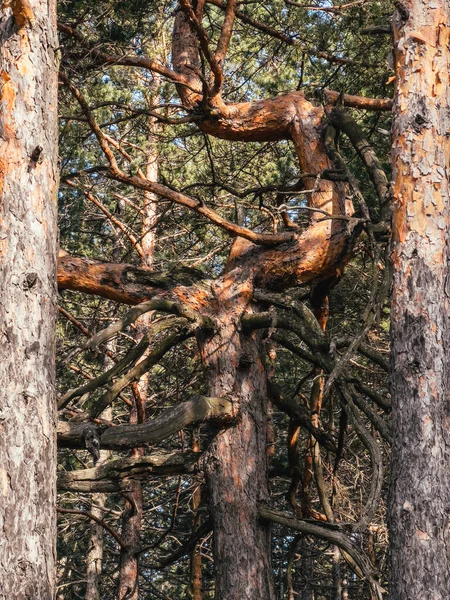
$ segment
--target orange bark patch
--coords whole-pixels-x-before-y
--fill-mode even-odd
[[[4,136],[7,140],[15,136],[15,124],[13,115],[13,111],[16,100],[16,87],[9,75],[6,71],[1,71],[0,75],[2,83],[0,101],[3,106],[4,126]]]
[[[0,155],[0,197],[2,196],[3,192],[4,185],[4,181],[6,170],[5,171],[6,166],[4,162],[4,160]]]
[[[430,539],[430,537],[428,533],[423,531],[419,529],[417,533],[418,538],[421,543],[428,543]]]

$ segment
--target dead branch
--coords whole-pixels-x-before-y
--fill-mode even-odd
[[[176,406],[163,411],[158,417],[146,423],[133,425],[129,424],[111,427],[101,426],[90,423],[58,422],[58,447],[77,448],[84,448],[86,435],[93,429],[97,432],[101,449],[107,449],[124,450],[136,447],[148,447],[171,436],[188,426],[208,420],[214,420],[221,424],[231,423],[235,416],[232,402],[224,398],[214,398],[203,396],[193,396],[191,399]]]
[[[202,454],[189,451],[170,453],[160,453],[144,456],[133,456],[106,462],[92,468],[70,471],[58,472],[57,486],[58,490],[85,493],[108,493],[125,491],[129,488],[131,480],[148,480],[148,476],[157,477],[165,477],[181,475],[195,472],[199,458]]]

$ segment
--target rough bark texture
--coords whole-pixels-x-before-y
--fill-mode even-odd
[[[264,368],[259,355],[260,342],[253,333],[246,337],[241,333],[239,321],[242,311],[247,309],[253,292],[245,277],[243,283],[236,281],[238,274],[232,272],[219,283],[216,289],[212,308],[220,325],[218,334],[202,343],[202,353],[210,392],[219,393],[229,397],[239,415],[237,424],[219,433],[212,445],[206,467],[206,472],[210,495],[211,513],[214,520],[214,557],[216,569],[216,598],[223,600],[241,600],[245,598],[257,598],[261,600],[274,600],[274,595],[270,557],[270,531],[267,525],[258,520],[258,502],[268,499],[266,442],[267,430],[267,394]]]
[[[0,76],[1,80],[0,185],[0,495],[0,598],[53,598],[55,581],[55,505],[56,455],[54,379],[54,333],[56,286],[56,191],[57,187],[56,134],[57,63],[54,52],[58,45],[56,37],[55,4],[52,0],[34,0],[30,2],[11,2],[8,9],[3,2],[0,12]]]
[[[336,168],[327,156],[322,138],[324,114],[323,107],[314,105],[305,98],[303,92],[296,91],[273,98],[243,103],[225,104],[220,97],[208,98],[206,110],[209,115],[198,125],[204,132],[219,138],[240,141],[266,141],[284,139],[292,139],[297,155],[299,172],[313,174],[304,180],[305,189],[311,192],[308,196],[309,206],[334,215],[350,216],[353,212],[352,202],[346,199],[347,185],[322,179],[317,185],[315,175]],[[323,219],[323,214],[312,212],[312,223],[303,233],[293,235],[291,240],[273,249],[255,247],[249,237],[241,243],[236,254],[242,261],[253,265],[255,281],[258,286],[275,289],[323,280],[338,274],[350,257],[353,230],[348,221]],[[198,38],[187,16],[181,10],[176,16],[173,34],[172,58],[174,69],[188,79],[190,88],[179,85],[178,90],[184,104],[193,107],[202,102],[202,83],[197,74],[200,68]]]
[[[449,597],[450,581],[450,484],[449,469],[450,451],[449,384],[450,364],[450,297],[449,236],[450,206],[448,168],[450,159],[449,60],[449,4],[443,1],[433,3],[420,0],[407,0],[395,17],[396,78],[393,160],[394,169],[393,266],[394,270],[392,310],[392,393],[394,438],[390,498],[390,524],[392,553],[391,600],[443,600]]]
[[[130,435],[142,434],[137,445],[149,444],[149,435],[162,439],[177,427],[215,416],[238,417],[228,429],[222,429],[211,445],[205,467],[214,522],[214,557],[217,573],[215,594],[219,600],[240,600],[244,598],[275,600],[270,561],[270,527],[258,518],[258,503],[267,500],[267,401],[266,374],[259,354],[261,345],[260,334],[242,328],[241,316],[255,309],[252,300],[255,285],[279,291],[291,286],[318,282],[338,276],[351,255],[351,249],[357,229],[350,218],[353,210],[346,183],[327,180],[324,175],[335,167],[328,157],[322,137],[324,110],[306,100],[302,92],[294,92],[272,99],[236,104],[225,104],[220,97],[219,74],[214,73],[216,93],[204,99],[202,81],[198,75],[200,67],[198,30],[183,12],[178,12],[174,26],[172,59],[178,79],[189,85],[179,85],[180,98],[185,106],[194,108],[200,105],[206,116],[199,126],[204,132],[223,139],[249,141],[292,139],[298,159],[299,172],[311,174],[303,179],[311,211],[310,225],[305,229],[275,234],[255,232],[226,220],[203,203],[140,176],[127,176],[110,159],[111,177],[135,188],[158,194],[200,215],[238,238],[234,243],[224,276],[206,287],[192,280],[185,282],[175,275],[167,280],[149,269],[105,264],[64,256],[60,262],[58,281],[61,289],[75,289],[131,304],[150,298],[155,293],[186,305],[204,315],[211,316],[216,324],[214,335],[201,330],[198,335],[209,395],[223,399],[218,414],[196,416],[184,407],[177,407],[170,423],[160,420],[150,428],[146,425],[127,426],[126,431],[118,427],[101,435],[101,441],[118,448],[129,443]],[[70,445],[83,443],[83,426],[66,424],[65,443]],[[201,13],[201,2],[196,8]]]

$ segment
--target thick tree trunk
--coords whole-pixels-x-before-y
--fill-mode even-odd
[[[450,151],[449,29],[450,9],[445,0],[433,4],[417,0],[408,0],[402,4],[395,18],[396,74],[396,94],[394,110],[393,146],[394,184],[393,248],[392,262],[394,270],[392,309],[392,392],[394,439],[390,496],[390,526],[392,555],[391,600],[443,600],[449,598],[450,582],[450,479],[449,472],[450,450],[449,406],[450,394],[450,257],[449,242],[450,200],[448,174]]]
[[[57,174],[56,144],[57,110],[57,63],[54,52],[58,45],[56,37],[55,4],[52,0],[34,0],[30,2],[1,3],[0,18],[1,131],[0,136],[0,473],[0,598],[53,598],[55,582],[55,530],[56,454],[54,376],[54,351],[56,282],[56,206]]]
[[[259,355],[260,342],[253,333],[247,338],[242,333],[239,321],[242,311],[247,310],[253,289],[247,282],[239,283],[235,282],[236,273],[232,272],[217,284],[212,308],[220,328],[216,335],[202,343],[202,353],[209,387],[209,391],[227,396],[233,403],[234,409],[239,415],[237,424],[220,432],[210,448],[206,469],[207,480],[210,494],[211,513],[214,520],[214,555],[216,574],[216,599],[221,600],[242,600],[246,598],[257,598],[261,600],[274,600],[274,595],[270,557],[270,532],[267,525],[258,519],[258,503],[268,498],[267,478],[267,395],[265,371]]]

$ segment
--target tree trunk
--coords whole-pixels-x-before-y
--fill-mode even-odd
[[[123,522],[121,538],[126,546],[121,550],[120,561],[120,576],[118,596],[119,600],[137,600],[139,592],[139,552],[141,547],[140,540],[142,524],[142,514],[143,494],[142,487],[139,482],[131,482],[130,489],[126,495],[127,500],[124,508],[122,522]]]
[[[98,523],[93,523],[90,527],[90,536],[87,556],[86,561],[87,565],[86,570],[86,587],[85,600],[101,600],[99,586],[102,573],[104,542],[104,529],[102,525]],[[107,495],[103,493],[97,493],[92,495],[90,513],[100,519],[104,519]],[[101,463],[109,459],[110,452],[106,451],[101,451],[101,457],[97,464]]]
[[[450,435],[449,401],[450,397],[450,297],[449,240],[450,206],[448,168],[450,162],[449,51],[449,4],[443,0],[434,4],[416,0],[408,0],[402,4],[396,15],[394,27],[397,69],[393,135],[394,195],[393,235],[392,362],[392,394],[394,438],[390,495],[390,530],[392,555],[391,600],[443,600],[449,597],[450,581],[450,513],[449,509],[450,483],[449,469]]]
[[[0,140],[0,478],[0,577],[2,598],[53,598],[55,590],[55,533],[56,451],[54,379],[54,356],[56,277],[57,104],[57,61],[53,50],[57,48],[55,3],[51,0],[34,0],[30,2],[1,3],[0,20],[1,131]]]
[[[192,600],[203,600],[202,583],[202,566],[201,543],[199,541],[191,553],[190,561],[191,579],[191,588]],[[199,508],[201,504],[202,490],[200,482],[193,493],[192,498],[193,524],[193,529],[197,530],[200,524],[200,519]],[[200,452],[201,448],[200,444],[199,429],[195,430],[193,435],[192,450],[195,452]]]
[[[212,309],[221,328],[216,335],[202,343],[202,354],[210,392],[229,397],[239,415],[237,424],[220,432],[215,439],[210,449],[206,467],[206,473],[210,496],[211,513],[214,520],[214,555],[216,574],[216,600],[241,600],[245,598],[257,598],[261,600],[274,600],[274,595],[270,557],[270,533],[268,525],[258,519],[258,503],[268,499],[266,442],[267,428],[267,395],[265,371],[259,355],[260,341],[254,333],[247,337],[242,334],[239,320],[243,311],[248,308],[252,290],[248,282],[235,282],[236,273],[232,272],[216,285]]]
[[[134,481],[130,483],[130,490],[127,495],[132,502],[127,500],[123,515],[122,532],[122,538],[127,546],[121,552],[119,579],[119,600],[138,600],[139,594],[139,553],[141,545],[143,494],[141,482]],[[141,240],[142,255],[141,260],[141,266],[150,268],[154,266],[156,237],[154,229],[157,219],[157,196],[147,190],[144,194],[144,203],[142,215]],[[147,372],[133,386],[135,406],[130,415],[130,423],[143,423],[146,419],[146,408],[148,395],[149,373]],[[148,144],[146,168],[146,178],[150,181],[158,181],[158,157],[157,141],[155,135],[155,120],[150,117],[148,125]],[[153,310],[144,314],[136,321],[137,329],[136,342],[140,341],[150,327],[154,316]],[[152,83],[152,92],[149,99],[149,106],[159,103],[158,87],[160,78],[155,78]],[[134,456],[145,456],[145,449],[134,449]],[[147,351],[142,358],[143,361],[148,354]]]
[[[102,573],[104,549],[104,527],[99,523],[93,522],[90,526],[90,537],[86,561],[86,587],[85,600],[100,600],[100,581]],[[90,512],[100,519],[104,519],[107,499],[107,494],[101,493],[93,493],[91,499],[91,503]],[[110,460],[111,454],[109,450],[100,450],[100,457],[94,466],[99,466],[106,463]],[[101,417],[107,420],[112,420],[112,409],[110,407],[102,413]],[[110,357],[106,355],[104,363],[105,369],[110,368],[112,361]],[[110,341],[107,346],[110,351],[115,349],[115,343]]]

